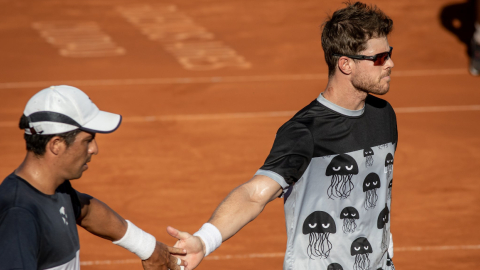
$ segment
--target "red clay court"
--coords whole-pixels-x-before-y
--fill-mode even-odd
[[[235,187],[251,178],[267,157],[278,127],[321,93],[327,83],[327,72],[320,41],[320,26],[328,14],[343,6],[342,1],[284,0],[247,1],[241,0],[154,1],[110,0],[60,1],[0,0],[0,47],[1,51],[0,98],[4,103],[0,108],[0,171],[3,179],[21,163],[25,153],[21,130],[17,129],[17,122],[28,99],[36,92],[51,85],[68,84],[84,90],[101,109],[123,114],[123,125],[113,134],[96,136],[100,151],[80,180],[72,181],[75,188],[100,199],[122,215],[167,244],[173,245],[175,240],[166,234],[167,225],[193,233],[207,220],[220,201]],[[391,221],[395,250],[394,262],[397,269],[418,269],[455,270],[479,268],[480,251],[480,180],[480,78],[470,76],[463,30],[468,31],[468,3],[463,1],[429,0],[372,1],[394,20],[394,31],[390,37],[394,63],[390,92],[385,97],[398,112],[399,146],[396,153]],[[283,201],[279,199],[269,204],[261,215],[206,259],[197,269],[282,269],[286,240]],[[130,252],[80,230],[82,269],[141,269],[140,260]],[[449,30],[444,26],[446,17],[453,27]]]

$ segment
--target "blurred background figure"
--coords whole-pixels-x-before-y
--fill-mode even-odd
[[[472,48],[470,66],[470,73],[475,76],[479,76],[480,72],[480,0],[476,0],[476,12],[475,31],[472,40]]]
[[[480,72],[480,0],[469,0],[462,3],[457,3],[444,6],[440,14],[440,19],[444,27],[449,31],[456,35],[459,40],[466,45],[467,51],[469,58],[469,70],[472,75],[479,76]]]

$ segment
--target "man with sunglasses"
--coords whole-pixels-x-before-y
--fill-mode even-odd
[[[195,268],[203,258],[212,252],[249,222],[258,216],[267,203],[283,196],[288,237],[283,269],[392,269],[393,245],[391,241],[389,216],[391,201],[391,188],[394,156],[398,138],[395,113],[389,103],[370,94],[383,95],[389,91],[391,71],[394,65],[391,58],[392,50],[386,38],[393,28],[393,21],[376,7],[357,2],[335,12],[324,24],[322,35],[322,45],[329,70],[329,80],[323,92],[279,129],[269,156],[252,179],[233,190],[215,211],[209,221],[193,235],[168,227],[167,231],[179,240],[174,246],[187,249],[187,256],[180,256],[188,262],[187,270]]]

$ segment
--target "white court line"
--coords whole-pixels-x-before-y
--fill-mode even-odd
[[[144,122],[167,121],[181,121],[204,120],[212,120],[235,119],[256,118],[267,117],[265,118],[276,117],[289,117],[293,116],[297,112],[293,111],[277,111],[275,112],[267,112],[245,113],[232,113],[210,114],[204,114],[182,115],[172,115],[158,116],[136,117],[125,117],[124,120],[126,122]]]
[[[427,246],[421,247],[423,246],[413,247],[404,247],[394,248],[394,252],[398,252],[419,251],[434,251],[455,250],[478,250],[480,249],[480,245],[462,245],[460,246]]]
[[[237,76],[215,77],[196,77],[174,78],[154,78],[132,79],[115,79],[93,80],[69,80],[26,82],[20,82],[0,83],[0,89],[38,88],[41,89],[53,85],[60,85],[64,84],[78,87],[87,86],[114,86],[137,85],[152,85],[175,84],[215,83],[237,83],[256,82],[279,81],[297,81],[320,80],[326,80],[329,74],[323,73],[321,74],[294,74],[272,75]],[[406,77],[427,76],[450,75],[468,75],[467,69],[444,69],[442,70],[424,70],[396,71],[392,72],[392,77]],[[112,88],[111,90],[117,90]]]
[[[271,117],[292,117],[297,111],[277,111],[275,112],[267,112],[245,113],[233,113],[211,114],[180,115],[151,116],[141,117],[125,117],[124,122],[144,122],[167,121],[181,121],[204,120],[212,120],[237,119]],[[443,106],[421,107],[410,107],[396,108],[395,113],[411,113],[434,112],[445,112],[468,111],[476,111],[480,110],[480,105],[466,105],[462,106]]]
[[[210,114],[175,115],[132,117],[124,117],[122,122],[133,123],[153,122],[172,121],[184,121],[207,120],[243,119],[254,118],[288,117],[292,117],[297,111],[275,111],[273,112],[265,112],[243,113],[232,113]],[[471,111],[480,111],[480,105],[464,105],[462,106],[442,106],[420,107],[410,107],[396,108],[395,113],[412,113],[435,112],[448,112]],[[0,128],[5,127],[14,127],[18,126],[18,122],[12,121],[0,121]]]
[[[480,105],[462,105],[458,106],[442,106],[420,107],[412,107],[394,108],[395,112],[398,113],[410,113],[431,112],[444,112],[465,111],[475,111],[480,110]]]
[[[463,245],[459,246],[435,246],[401,247],[395,248],[394,251],[395,253],[400,252],[409,252],[432,251],[459,250],[480,250],[480,245]],[[281,252],[275,253],[258,253],[238,255],[224,255],[214,256],[212,255],[205,258],[205,260],[226,260],[237,259],[260,258],[277,258],[284,257],[285,253]],[[83,266],[96,265],[107,265],[130,264],[135,264],[140,263],[140,259],[128,259],[126,260],[111,260],[83,261],[79,264]]]

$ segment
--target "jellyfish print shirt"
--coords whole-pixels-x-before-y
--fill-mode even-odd
[[[390,239],[390,212],[394,157],[398,137],[395,112],[389,103],[372,95],[367,96],[364,108],[360,110],[348,110],[330,102],[321,95],[279,128],[272,149],[263,166],[257,171],[255,175],[265,175],[279,183],[284,190],[283,195],[288,240],[284,262],[284,270],[303,269],[350,269],[357,270],[382,269],[394,269],[387,252]]]

